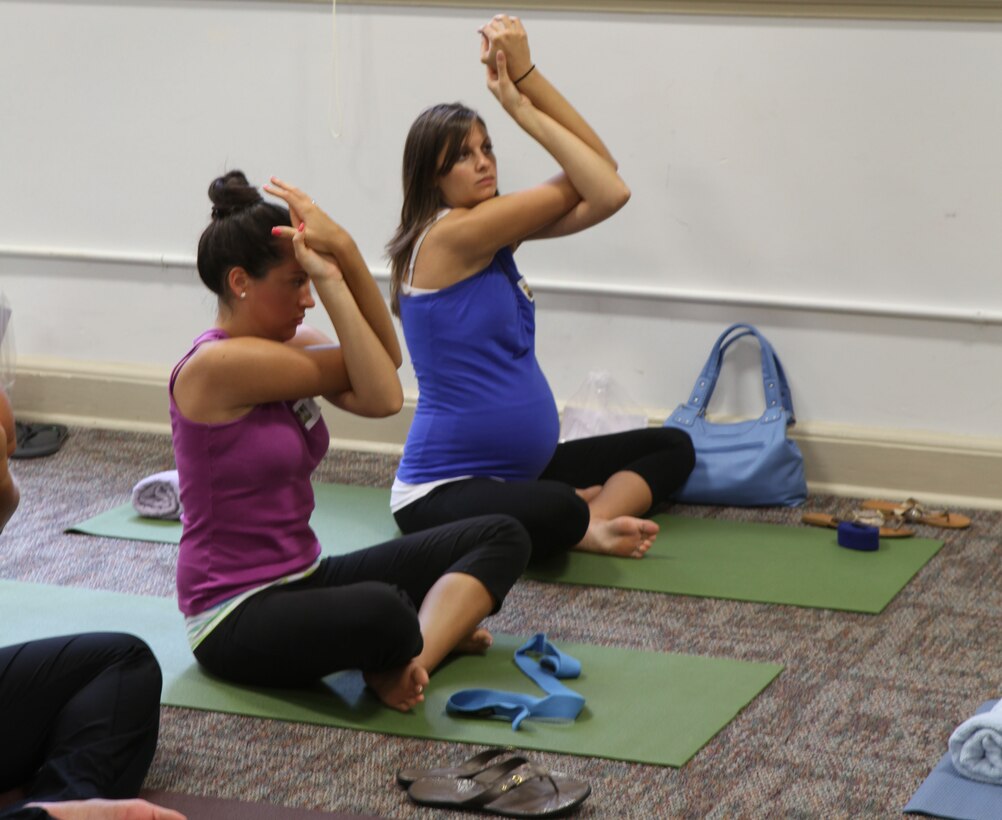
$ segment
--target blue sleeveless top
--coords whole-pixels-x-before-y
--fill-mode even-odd
[[[419,398],[397,476],[403,483],[418,484],[463,476],[491,477],[507,480],[531,480],[537,478],[552,457],[559,438],[559,418],[553,395],[534,355],[535,309],[509,249],[504,248],[478,274],[435,292],[400,295],[400,317],[419,388]]]

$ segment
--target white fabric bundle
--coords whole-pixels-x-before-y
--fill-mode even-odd
[[[131,503],[138,514],[144,517],[175,520],[179,520],[183,511],[180,498],[178,470],[168,470],[148,476],[139,481],[132,490]]]
[[[949,739],[949,749],[952,762],[958,773],[970,779],[993,784],[1002,784],[1002,699],[989,711],[975,715],[959,725]]]

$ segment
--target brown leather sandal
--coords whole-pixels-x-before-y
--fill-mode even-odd
[[[877,511],[857,511],[847,520],[868,526],[874,526],[879,528],[879,538],[902,538],[914,536],[914,531],[903,526],[904,520],[900,518],[890,518]],[[805,524],[836,529],[843,519],[824,513],[809,513],[803,513],[801,521]]]
[[[519,756],[514,756],[471,777],[428,777],[415,780],[408,789],[408,796],[416,803],[426,806],[454,809],[474,809],[506,817],[523,818],[549,817],[567,813],[581,805],[591,792],[589,784],[556,772],[551,772]]]
[[[913,498],[909,498],[902,503],[880,500],[867,500],[862,503],[862,507],[867,510],[876,510],[899,517],[908,523],[921,524],[944,528],[966,528],[970,526],[972,520],[966,516],[946,510],[930,510]]]
[[[434,777],[448,778],[472,777],[497,764],[497,758],[503,755],[513,753],[512,748],[492,747],[475,755],[455,766],[424,769],[411,767],[398,770],[396,777],[398,784],[406,788],[420,778]]]

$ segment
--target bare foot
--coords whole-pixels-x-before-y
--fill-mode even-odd
[[[576,488],[575,491],[579,497],[580,497],[587,503],[589,503],[602,492],[603,485],[595,485],[585,488]]]
[[[460,654],[484,654],[493,643],[493,638],[490,632],[484,627],[478,627],[469,635],[458,642],[453,651]]]
[[[383,703],[391,708],[406,712],[424,700],[423,691],[429,680],[428,673],[415,659],[405,666],[381,672],[364,672],[363,676],[366,683]]]
[[[585,536],[575,548],[579,550],[622,557],[642,558],[652,545],[659,530],[659,525],[651,520],[636,518],[629,515],[607,520],[592,518]]]

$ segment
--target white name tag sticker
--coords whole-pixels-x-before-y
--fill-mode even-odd
[[[530,302],[534,302],[534,295],[524,276],[518,280],[518,285],[526,297]]]
[[[311,430],[321,417],[321,410],[320,406],[316,400],[312,398],[306,398],[298,400],[293,406],[292,409],[300,423],[304,426],[306,430]]]

